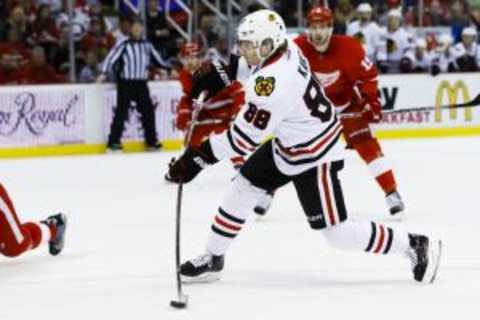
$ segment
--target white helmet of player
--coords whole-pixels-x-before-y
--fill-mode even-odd
[[[427,44],[426,40],[422,38],[417,38],[419,39],[416,39],[415,43],[415,47],[418,48],[427,49]]]
[[[370,22],[372,15],[372,8],[370,4],[366,2],[359,4],[358,8],[357,6],[357,11],[359,19],[362,24],[366,24],[366,23]]]
[[[251,13],[242,19],[237,29],[237,39],[239,43],[239,49],[241,53],[247,60],[250,64],[254,64],[262,63],[276,51],[280,47],[285,44],[287,38],[286,27],[284,22],[280,15],[271,10],[264,9]],[[254,49],[259,61],[258,63],[254,61],[249,61],[248,56],[243,52],[242,54],[242,44],[246,43]]]
[[[440,53],[446,52],[453,42],[453,37],[449,34],[442,34],[438,39],[436,49],[435,47],[435,52]]]
[[[467,47],[470,47],[473,43],[477,41],[477,32],[475,28],[471,27],[467,27],[463,29],[461,35],[463,44]]]
[[[402,13],[400,9],[392,9],[388,11],[387,16],[387,26],[389,31],[393,32],[400,28],[402,21]]]

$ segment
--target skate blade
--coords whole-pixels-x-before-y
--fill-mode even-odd
[[[440,240],[435,240],[437,241],[432,241],[430,244],[431,248],[429,250],[429,260],[426,272],[424,277],[424,281],[423,282],[429,283],[433,283],[436,277],[438,270],[440,262],[442,251],[442,241]]]
[[[220,280],[220,276],[221,272],[206,272],[205,274],[195,277],[191,277],[183,275],[181,275],[181,279],[182,283],[190,284],[193,283],[209,283],[214,282]]]

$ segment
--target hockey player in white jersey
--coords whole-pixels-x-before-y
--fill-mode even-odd
[[[368,3],[362,3],[357,7],[357,11],[359,19],[348,24],[346,33],[350,36],[357,38],[361,43],[369,59],[374,63],[386,60],[385,49],[385,37],[381,35],[385,32],[375,21],[372,21],[372,6]]]
[[[406,53],[401,62],[400,66],[402,73],[419,72],[429,72],[431,68],[432,64],[432,55],[427,49],[427,44],[424,38],[418,38],[415,42],[414,48]]]
[[[430,283],[434,280],[440,257],[441,242],[432,240],[427,236],[402,232],[375,222],[363,221],[349,221],[338,174],[343,167],[343,143],[340,138],[342,128],[331,103],[325,96],[323,89],[311,72],[307,61],[293,42],[287,41],[285,24],[278,14],[270,10],[260,10],[248,15],[241,21],[237,31],[239,49],[242,56],[254,70],[244,85],[246,92],[246,103],[227,132],[211,137],[198,148],[187,148],[183,155],[170,166],[168,174],[170,179],[189,182],[203,169],[233,155],[245,155],[252,152],[221,203],[212,225],[205,253],[182,264],[180,272],[183,281],[212,281],[218,279],[224,266],[225,255],[234,238],[239,234],[249,215],[262,195],[292,182],[294,186],[310,227],[316,230],[322,230],[329,244],[342,249],[363,250],[377,255],[396,254],[410,258],[413,268],[414,280]],[[270,134],[275,135],[274,139],[259,145]]]
[[[400,9],[391,9],[387,15],[388,20],[387,21],[386,42],[386,56],[387,64],[381,71],[391,73],[398,73],[400,70],[400,62],[406,53],[413,48],[413,37],[402,26],[402,15]]]
[[[480,47],[477,42],[478,35],[476,30],[472,27],[467,27],[462,30],[462,41],[456,44],[453,48],[454,55],[456,64],[459,70],[465,72],[472,72],[480,70]]]
[[[443,34],[438,38],[437,45],[432,52],[432,62],[431,71],[432,75],[436,75],[440,73],[457,71],[458,67],[455,62],[455,57],[452,46],[453,42],[453,37],[449,34]]]

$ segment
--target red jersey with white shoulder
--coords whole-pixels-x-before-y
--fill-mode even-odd
[[[244,83],[246,94],[246,104],[241,110],[230,129],[224,133],[212,136],[210,141],[213,152],[217,159],[229,158],[240,155],[244,156],[253,151],[270,135],[274,135],[273,146],[273,157],[278,170],[287,175],[295,175],[324,163],[343,158],[344,145],[340,138],[342,127],[336,116],[333,105],[326,97],[322,87],[316,78],[312,75],[309,64],[297,46],[292,41],[288,41],[288,46],[286,50],[269,59],[262,67],[255,68]]]
[[[232,84],[222,90],[216,95],[207,101],[198,116],[196,126],[213,126],[220,125],[227,126],[234,118],[244,103],[245,95],[241,85],[239,82],[233,82]],[[179,103],[177,111],[177,119],[176,124],[179,129],[183,130],[187,129],[191,120],[193,105],[191,94],[193,83],[191,73],[184,69],[182,69],[179,74],[179,79],[182,85],[183,95]]]
[[[358,40],[350,36],[332,35],[328,49],[323,53],[318,52],[310,42],[305,34],[294,39],[295,43],[299,46],[305,56],[308,60],[313,73],[317,76],[324,88],[327,95],[337,108],[337,112],[341,112],[345,110],[353,103],[360,103],[355,96],[355,88],[357,88],[363,100],[372,106],[380,108],[377,89],[378,85],[378,73],[375,66],[366,55],[364,50]]]

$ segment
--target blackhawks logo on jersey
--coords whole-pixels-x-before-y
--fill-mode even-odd
[[[264,77],[260,76],[255,79],[255,91],[258,96],[270,96],[273,91],[274,91],[275,87],[275,78],[273,77]]]
[[[392,54],[398,51],[399,49],[397,44],[393,39],[389,38],[387,40],[387,52],[388,54]]]
[[[354,39],[355,37],[363,46],[366,42],[366,39],[364,34],[362,32],[358,32],[353,35]]]

